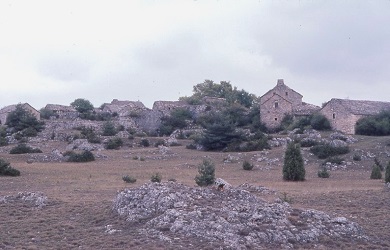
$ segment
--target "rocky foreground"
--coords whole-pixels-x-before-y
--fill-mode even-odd
[[[212,188],[196,188],[173,182],[149,183],[133,189],[127,189],[119,193],[114,201],[113,210],[123,217],[130,223],[142,224],[141,233],[170,242],[175,238],[194,237],[211,242],[218,242],[223,249],[247,249],[271,246],[281,248],[291,248],[297,245],[320,242],[321,237],[336,241],[342,238],[352,241],[367,239],[359,225],[348,220],[344,217],[332,217],[322,211],[297,209],[279,199],[274,203],[270,203],[260,198],[263,193],[272,191],[262,187],[256,187],[246,184],[236,187],[227,188],[222,191]]]

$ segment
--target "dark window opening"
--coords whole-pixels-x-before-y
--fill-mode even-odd
[[[288,96],[288,92],[285,92],[285,95]]]
[[[333,119],[337,118],[336,117],[335,113],[333,113]]]
[[[278,118],[274,118],[276,122],[278,119]]]
[[[275,102],[274,107],[277,108],[278,108],[278,102]]]

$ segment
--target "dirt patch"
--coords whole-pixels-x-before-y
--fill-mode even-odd
[[[344,170],[331,171],[330,179],[321,179],[316,176],[321,163],[306,151],[302,151],[306,160],[306,181],[297,183],[282,181],[282,167],[284,148],[275,148],[267,152],[231,153],[236,161],[226,163],[229,153],[203,152],[185,149],[185,146],[171,147],[169,154],[162,152],[157,148],[126,148],[119,150],[98,152],[106,156],[89,163],[43,162],[26,163],[32,155],[10,155],[6,152],[0,153],[0,157],[10,161],[11,165],[21,171],[21,177],[0,177],[0,197],[14,196],[21,192],[43,193],[47,198],[46,205],[41,207],[21,201],[13,202],[0,202],[0,215],[2,219],[0,223],[0,249],[173,249],[218,249],[221,242],[213,242],[201,237],[183,236],[161,229],[173,240],[169,242],[141,232],[142,224],[130,223],[112,212],[113,201],[118,192],[126,188],[138,187],[149,182],[151,175],[157,172],[161,173],[163,181],[174,179],[189,186],[195,186],[194,178],[197,173],[197,166],[205,156],[212,159],[216,166],[216,175],[236,187],[244,183],[265,187],[276,192],[262,193],[262,199],[273,202],[277,199],[287,199],[293,209],[314,209],[325,212],[335,217],[344,217],[360,225],[370,241],[360,241],[347,238],[336,241],[330,237],[323,236],[316,242],[304,244],[290,240],[295,248],[316,249],[390,249],[388,215],[390,211],[390,191],[384,188],[383,181],[369,179],[373,158],[355,162]],[[370,142],[370,138],[363,137],[360,141],[351,146],[352,152],[344,157],[350,160],[354,153],[363,151],[378,155],[383,162],[388,160],[381,152],[387,151],[385,143],[390,138],[376,139]],[[50,153],[53,149],[64,150],[67,145],[46,143],[45,147],[41,147],[45,153]],[[297,227],[306,227],[293,210],[288,220]],[[255,166],[251,172],[242,169],[242,160],[250,160]],[[121,177],[125,175],[133,176],[138,179],[135,184],[125,183]],[[250,231],[240,230],[243,236],[250,235]],[[263,230],[268,226],[261,224],[257,230]],[[273,246],[262,246],[266,249]],[[273,161],[265,161],[264,157]]]

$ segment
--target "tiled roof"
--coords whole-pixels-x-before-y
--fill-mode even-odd
[[[330,103],[333,103],[338,104],[344,107],[350,112],[353,114],[358,115],[372,115],[377,114],[382,111],[385,110],[390,110],[390,102],[374,101],[360,100],[338,99],[334,98],[329,101],[327,105]]]

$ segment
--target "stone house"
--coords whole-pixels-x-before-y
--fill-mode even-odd
[[[330,121],[333,130],[337,130],[347,134],[355,134],[355,125],[357,121],[361,118],[369,116],[375,115],[385,110],[390,110],[390,102],[370,101],[363,100],[359,100],[337,99],[333,98],[324,105],[320,112],[322,114]]]
[[[19,104],[13,104],[15,105],[10,105],[5,107],[0,110],[0,124],[3,125],[7,122],[6,121],[8,114],[16,109],[16,106]],[[29,112],[39,120],[40,120],[40,112],[27,103],[22,103],[24,104],[20,104],[23,108],[24,109]]]
[[[281,124],[281,122],[285,115],[289,114],[295,117],[303,116],[307,116],[312,114],[320,110],[320,107],[310,104],[303,102],[302,101],[303,96],[299,93],[285,85],[283,79],[278,79],[276,86],[260,97],[260,113],[261,121],[265,124],[267,128],[273,129],[278,128]]]
[[[55,104],[47,104],[45,107],[46,110],[50,110],[54,113],[57,118],[62,119],[76,119],[78,116],[78,112],[74,107],[70,106],[61,105]]]
[[[148,110],[141,101],[121,101],[117,99],[112,99],[114,100],[110,103],[105,103],[102,110],[103,112],[116,113],[117,113],[119,117],[138,117],[144,111]]]
[[[183,101],[155,101],[152,108],[154,111],[158,111],[162,113],[163,116],[167,116],[170,115],[171,111],[178,108],[189,108],[190,105],[187,102]]]

